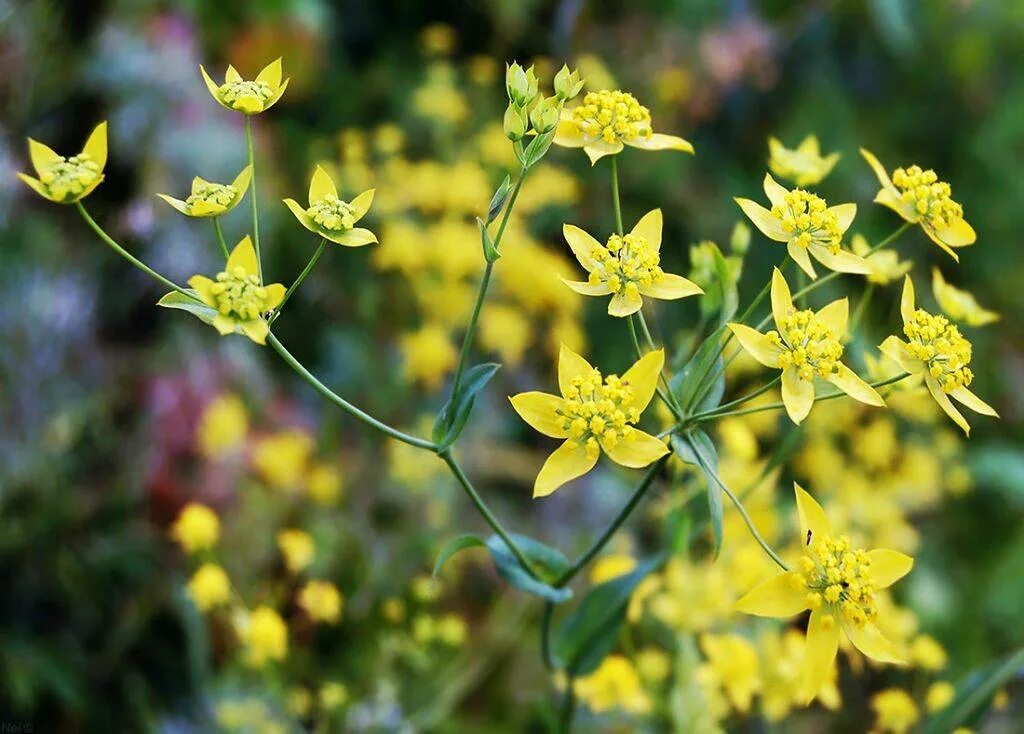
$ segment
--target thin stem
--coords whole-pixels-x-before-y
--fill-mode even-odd
[[[660,379],[664,386],[656,386],[656,393],[662,401],[677,418],[682,418],[681,412],[673,400],[669,391],[667,382],[662,374]],[[640,359],[644,356],[644,351],[640,344],[634,318],[634,314],[626,317],[635,351]]]
[[[559,714],[558,730],[559,734],[570,734],[576,706],[576,701],[574,687],[574,680],[570,677],[566,683],[566,690],[564,692]]]
[[[488,261],[485,267],[472,313],[465,333],[455,374],[453,379],[452,396],[458,392],[475,336],[477,322],[485,300],[495,262]],[[511,193],[494,239],[495,248],[500,246],[511,213],[529,169],[523,167]]]
[[[327,387],[303,366],[281,343],[272,333],[267,336],[267,342],[285,361],[294,370],[313,387],[325,397],[367,425],[395,439],[418,448],[432,451],[436,450],[436,446],[430,441],[407,434],[394,428],[371,416],[339,396]]]
[[[551,628],[554,606],[553,602],[547,601],[545,605],[541,623],[541,655],[546,669],[553,670],[557,667],[556,662],[551,650]]]
[[[717,411],[734,407],[749,401],[761,395],[769,390],[781,381],[781,372],[780,375],[754,391],[731,401],[718,406],[713,410]]]
[[[478,511],[492,529],[504,542],[525,570],[535,578],[540,578],[532,565],[525,555],[513,541],[500,522],[493,514],[449,451],[445,450],[437,454],[446,463],[469,497]]]
[[[273,324],[278,317],[285,304],[310,273],[324,251],[327,243],[326,238],[322,238],[317,248],[312,256],[291,286],[287,289],[281,301],[270,316],[269,323]]]
[[[166,286],[191,299],[198,301],[194,295],[185,289],[154,270],[128,252],[104,231],[87,212],[82,203],[78,201],[75,205],[83,218],[99,237],[116,252],[136,267]]]
[[[624,230],[621,211],[617,165],[617,155],[610,156],[612,194],[615,218],[616,228],[617,233],[621,236],[624,234]]]
[[[215,216],[212,219],[214,228],[219,244],[226,261],[230,256],[229,251],[227,246],[225,240],[220,223],[219,217]]]
[[[847,329],[849,333],[853,333],[857,328],[873,296],[875,286],[874,283],[869,283],[865,289],[851,318]]]
[[[245,128],[248,163],[251,169],[250,187],[250,196],[253,225],[253,241],[257,261],[259,282],[263,284],[263,275],[260,245],[258,211],[256,184],[256,173],[251,120],[253,116],[246,114],[245,119]]]

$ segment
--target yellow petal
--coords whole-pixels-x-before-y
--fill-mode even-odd
[[[691,143],[681,137],[658,133],[654,133],[646,139],[639,138],[625,142],[632,147],[650,151],[669,150],[675,150],[690,153],[694,153],[694,149]]]
[[[353,207],[355,222],[363,218],[371,206],[375,193],[375,189],[370,189],[362,192],[349,203]]]
[[[44,169],[49,167],[53,162],[57,161],[60,157],[55,151],[48,146],[33,139],[28,139],[30,159],[37,174],[41,174]]]
[[[790,312],[794,308],[790,289],[780,269],[773,268],[771,288],[770,293],[773,318],[778,328],[781,328],[782,323],[788,316]]]
[[[264,345],[266,337],[269,332],[269,327],[267,323],[261,319],[245,322],[241,324],[241,330],[247,337],[257,344]]]
[[[588,282],[573,281],[560,277],[563,282],[574,291],[582,295],[593,296],[602,296],[610,294],[610,291],[605,283],[601,282],[596,284]]]
[[[828,304],[824,307],[817,311],[816,316],[828,326],[837,338],[842,339],[846,331],[848,316],[848,299],[844,297]]]
[[[734,608],[739,612],[757,616],[781,618],[794,616],[807,609],[806,598],[807,594],[804,585],[796,572],[784,572],[776,575],[758,584],[737,601]]]
[[[563,235],[577,259],[588,273],[598,268],[598,264],[593,258],[591,253],[604,250],[603,246],[587,232],[577,226],[569,224],[563,224]]]
[[[969,246],[976,242],[976,234],[972,226],[965,220],[961,218],[951,225],[938,231],[938,236],[941,241],[950,247],[956,248]]]
[[[818,138],[813,134],[809,134],[799,144],[796,149],[799,153],[816,158],[820,156],[820,148]]]
[[[569,390],[574,377],[589,375],[594,369],[585,358],[575,352],[563,343],[560,347],[558,369],[558,376],[560,391],[564,397]]]
[[[664,300],[673,300],[705,293],[696,283],[678,275],[669,273],[664,273],[648,285],[640,285],[639,290],[641,295]]]
[[[895,187],[892,182],[886,170],[879,160],[868,150],[861,148],[860,152],[874,172],[879,182],[884,189],[895,191]]]
[[[262,69],[257,76],[255,80],[267,83],[272,89],[276,89],[280,85],[282,76],[282,60],[280,57],[269,64]]]
[[[227,262],[226,269],[230,271],[237,267],[242,268],[247,275],[254,275],[258,273],[258,265],[254,247],[252,242],[249,236],[245,236],[239,242],[232,251]]]
[[[263,111],[268,109],[278,102],[283,95],[288,86],[290,79],[286,79],[277,89],[273,96],[266,101],[263,105]]]
[[[311,205],[329,195],[337,197],[337,190],[335,184],[331,178],[322,167],[317,165],[312,176],[308,194],[309,204]]]
[[[550,455],[541,469],[535,481],[533,498],[548,496],[564,484],[588,472],[596,465],[599,453],[588,454],[583,444],[572,441],[566,441]]]
[[[925,371],[925,383],[929,392],[943,411],[964,431],[967,436],[970,432],[970,427],[966,420],[953,404],[936,380],[928,371]]]
[[[341,232],[329,232],[321,230],[320,234],[329,240],[341,245],[348,247],[358,247],[376,243],[378,242],[376,235],[371,231],[364,228],[355,227]]]
[[[617,441],[613,446],[606,445],[604,441],[600,441],[602,448],[611,460],[620,465],[632,468],[641,468],[649,465],[669,452],[668,448],[663,441],[643,431],[634,430],[630,438]]]
[[[259,113],[264,110],[263,102],[259,99],[253,96],[241,96],[232,101],[232,108],[248,115]]]
[[[789,192],[787,189],[773,179],[770,174],[766,174],[763,183],[763,188],[766,195],[773,207],[786,207],[786,197]]]
[[[779,368],[778,358],[782,351],[781,347],[770,341],[767,336],[748,326],[737,323],[729,323],[728,326],[744,349],[759,362],[766,367]]]
[[[809,257],[808,250],[795,244],[792,240],[787,243],[787,252],[790,256],[797,264],[812,280],[818,278]]]
[[[584,151],[594,166],[603,156],[619,154],[623,149],[623,144],[619,140],[612,143],[607,143],[601,139],[597,141],[589,142],[584,145]]]
[[[829,207],[828,211],[836,215],[838,221],[838,225],[841,233],[845,233],[852,223],[857,213],[857,205],[854,203],[846,203]]]
[[[630,234],[641,236],[653,247],[656,252],[660,251],[662,239],[663,219],[661,208],[646,213],[636,224],[632,229]]]
[[[950,396],[977,413],[994,417],[999,417],[997,412],[993,408],[978,397],[966,387],[960,387],[950,393]]]
[[[838,372],[828,378],[829,382],[851,397],[863,403],[879,407],[885,407],[885,402],[876,390],[845,365],[840,363],[838,367]]]
[[[787,242],[791,236],[783,231],[780,221],[771,215],[771,212],[755,202],[749,199],[738,197],[734,199],[746,215],[765,236],[776,241]]]
[[[266,307],[269,311],[275,309],[282,301],[286,292],[285,286],[278,283],[265,285],[266,294]]]
[[[653,397],[664,363],[664,349],[659,349],[648,353],[634,363],[621,377],[622,383],[627,385],[633,390],[633,399],[630,403],[623,405],[624,409],[635,408],[640,412],[644,411]]]
[[[238,82],[243,81],[243,79],[239,72],[233,66],[229,64],[226,71],[225,78],[226,83],[234,83]]]
[[[248,165],[240,171],[231,184],[235,190],[236,194],[229,208],[234,207],[243,197],[250,185],[252,174],[252,166]]]
[[[870,274],[873,270],[867,260],[849,251],[841,249],[833,254],[828,248],[816,243],[812,243],[809,248],[810,254],[828,269],[838,272],[860,274]]]
[[[623,288],[610,299],[608,309],[608,314],[612,316],[621,317],[625,317],[637,312],[642,308],[642,298],[638,292]]]
[[[316,224],[308,215],[306,209],[301,206],[298,202],[293,199],[289,198],[283,200],[286,205],[302,225],[309,230],[313,232],[318,232],[318,228]]]
[[[570,119],[563,118],[559,120],[553,140],[554,144],[564,147],[573,148],[580,148],[584,146],[584,136],[575,123]]]
[[[920,215],[912,205],[903,201],[899,194],[893,189],[885,189],[883,188],[875,195],[874,202],[891,209],[907,222],[916,223],[920,220]]]
[[[212,324],[222,336],[235,333],[236,329],[236,324],[234,320],[227,316],[218,313],[213,320]]]
[[[917,374],[922,372],[925,368],[924,363],[912,355],[906,343],[895,336],[889,336],[879,347],[880,351],[899,365],[903,370],[912,374]]]
[[[905,660],[900,655],[894,644],[884,636],[875,624],[870,622],[860,627],[854,624],[844,622],[843,627],[847,636],[857,649],[866,656],[879,662],[898,664],[904,664]]]
[[[201,64],[199,67],[204,81],[207,87],[209,92],[218,103],[224,106],[219,94],[219,85],[214,82]]]
[[[902,292],[900,308],[902,318],[905,324],[913,320],[916,309],[916,305],[915,290],[909,274],[904,277],[904,288]]]
[[[197,217],[207,217],[221,214],[227,209],[224,206],[213,202],[198,200],[193,203],[189,209],[185,213],[190,216]]]
[[[887,588],[904,576],[912,569],[914,561],[910,556],[894,550],[884,549],[875,549],[867,552],[870,562],[870,576],[875,587],[879,589]]]
[[[518,394],[509,398],[513,407],[520,416],[533,428],[544,435],[555,438],[567,438],[568,432],[564,426],[565,420],[560,416],[559,412],[564,403],[563,398],[537,391],[533,391]]]
[[[173,207],[174,209],[183,214],[188,215],[188,212],[184,201],[167,195],[158,193],[157,196]]]
[[[829,621],[825,621],[826,613],[820,610],[812,612],[808,623],[804,665],[803,691],[805,700],[808,704],[829,680],[838,649],[840,630],[839,620],[831,617]]]
[[[194,275],[188,280],[188,284],[198,293],[202,301],[207,305],[214,306],[215,302],[210,289],[213,284],[211,279],[202,275]]]
[[[49,200],[55,201],[41,181],[24,173],[18,172],[17,175],[22,181],[40,195]]]
[[[103,121],[97,125],[91,133],[84,146],[82,152],[88,155],[98,166],[102,172],[107,160],[108,151],[107,138],[107,122]]]
[[[800,541],[802,545],[808,545],[814,538],[826,535],[831,536],[832,532],[830,524],[822,508],[812,496],[796,483],[794,483],[794,488],[800,526]]]

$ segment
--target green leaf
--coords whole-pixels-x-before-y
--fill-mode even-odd
[[[555,133],[555,128],[549,132],[537,135],[529,144],[526,148],[523,154],[522,160],[524,168],[529,168],[541,160],[552,144]]]
[[[502,183],[496,190],[492,197],[488,209],[486,224],[489,224],[496,219],[503,209],[511,187],[511,179],[509,175],[506,175]]]
[[[485,542],[478,536],[474,534],[463,534],[452,539],[443,547],[437,558],[433,569],[432,576],[436,577],[441,568],[448,559],[460,551],[472,547],[485,547]]]
[[[578,606],[558,627],[553,642],[553,652],[565,665],[567,673],[573,677],[587,674],[595,670],[614,647],[626,615],[629,600],[637,585],[663,562],[664,557],[659,555],[644,562],[630,573],[595,586],[591,589]]]
[[[486,545],[490,552],[499,576],[513,587],[541,597],[553,603],[561,603],[572,597],[571,589],[554,587],[550,584],[569,568],[569,563],[563,554],[527,536],[512,534],[511,538],[541,577],[540,579],[535,578],[521,564],[500,536],[494,535],[488,538]]]
[[[717,278],[721,295],[719,325],[724,326],[737,312],[739,303],[738,286],[733,270],[717,246],[712,249]]]
[[[722,492],[717,475],[718,459],[715,447],[709,436],[701,429],[694,429],[686,434],[673,436],[671,440],[673,450],[684,462],[696,465],[702,470],[706,478],[709,515],[714,539],[714,554],[716,558],[720,550],[722,541],[723,503]]]
[[[440,411],[434,425],[433,438],[439,453],[449,448],[461,433],[471,413],[476,395],[482,390],[501,365],[496,363],[484,363],[470,368],[465,371],[457,394],[453,395]]]
[[[719,327],[702,343],[693,356],[682,369],[677,372],[670,382],[670,389],[687,416],[718,407],[724,394],[725,383],[722,357],[720,347],[725,327]],[[711,385],[706,385],[712,375],[717,375]]]
[[[925,724],[923,734],[943,734],[951,731],[959,726],[973,724],[987,708],[996,692],[1012,677],[1024,669],[1024,648],[1002,659],[988,664],[971,672],[958,683],[954,698],[947,707],[933,714]]]
[[[1024,502],[1024,450],[1009,443],[996,443],[976,447],[969,453],[968,462],[971,476],[979,486],[993,487],[1004,493],[1008,499],[1019,505]]]
[[[191,298],[187,297],[177,291],[173,291],[164,295],[156,304],[162,307],[187,311],[207,324],[211,324],[217,315],[217,310],[204,304],[200,298],[198,293],[192,289],[185,289],[189,293],[195,295]]]
[[[499,259],[502,255],[495,244],[490,235],[486,225],[483,220],[477,218],[477,222],[480,230],[483,253],[485,258],[488,263],[492,263]]]

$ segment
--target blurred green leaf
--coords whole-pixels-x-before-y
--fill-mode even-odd
[[[706,479],[709,514],[713,533],[714,545],[713,554],[717,557],[721,547],[722,539],[723,505],[722,492],[717,480],[718,455],[713,443],[708,435],[699,428],[682,435],[674,435],[671,440],[673,450],[684,462],[696,465],[704,472]]]
[[[437,558],[431,576],[436,577],[441,568],[448,559],[460,551],[472,547],[486,547],[485,541],[475,534],[463,534],[452,539],[443,547]]]
[[[491,535],[486,544],[490,552],[499,576],[512,586],[555,603],[561,603],[572,597],[572,591],[567,588],[557,588],[549,584],[569,568],[569,563],[563,554],[527,536],[512,534],[512,539],[542,578],[537,580],[523,567],[504,541],[498,535]]]
[[[971,451],[968,460],[971,476],[980,485],[993,487],[1002,491],[1017,503],[1024,503],[1024,452],[1018,447],[1007,444],[996,443],[982,446]]]
[[[996,692],[1012,677],[1024,668],[1024,648],[998,661],[993,662],[971,672],[958,683],[956,695],[951,703],[944,709],[934,714],[927,722],[924,729],[924,734],[946,734],[960,725],[972,725],[988,706]]]
[[[485,222],[479,218],[476,219],[480,230],[483,252],[485,259],[488,263],[492,263],[500,259],[501,254],[491,237]]]
[[[721,296],[719,323],[720,327],[724,327],[727,322],[731,320],[737,311],[739,302],[738,285],[733,271],[718,247],[714,244],[713,253],[716,274]]]
[[[453,394],[438,415],[433,431],[433,438],[439,452],[446,450],[452,445],[461,433],[471,413],[476,395],[483,389],[501,365],[496,363],[484,363],[470,368],[466,370],[457,394]]]
[[[185,289],[195,297],[191,299],[176,291],[173,291],[163,296],[156,304],[162,307],[186,311],[192,314],[207,324],[212,324],[214,319],[217,315],[217,311],[213,308],[204,304],[201,300],[198,293],[191,289]]]
[[[720,404],[725,388],[723,364],[720,352],[720,341],[726,327],[719,327],[703,342],[689,361],[670,381],[670,388],[685,413],[689,415],[716,407]],[[714,374],[718,374],[712,385],[701,389]],[[702,393],[703,397],[699,401],[696,397]]]
[[[489,224],[495,220],[503,209],[511,187],[511,179],[509,175],[506,175],[503,181],[499,186],[493,195],[488,208],[486,224]]]

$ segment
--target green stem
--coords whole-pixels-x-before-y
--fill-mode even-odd
[[[212,217],[213,224],[219,244],[226,261],[230,256],[225,240],[218,217]]]
[[[322,238],[317,248],[312,256],[291,286],[287,289],[281,301],[270,316],[269,323],[273,324],[278,317],[285,304],[310,273],[324,251],[327,243],[326,238]]]
[[[267,342],[284,360],[287,364],[313,387],[325,397],[367,425],[395,439],[418,448],[432,451],[436,450],[436,446],[430,441],[404,433],[384,423],[358,408],[339,396],[327,387],[313,375],[287,350],[272,333],[267,336]]]
[[[617,233],[621,236],[624,234],[624,230],[621,211],[617,165],[617,155],[610,156],[612,195]]]
[[[659,375],[663,394],[659,393],[670,409],[677,418],[682,417],[682,411],[671,391],[669,377],[666,373],[666,369],[664,366]],[[650,350],[654,352],[658,348],[648,327],[644,314],[641,309],[636,315],[639,322],[646,341]]]
[[[576,701],[574,689],[574,680],[570,677],[567,682],[559,712],[558,730],[559,734],[569,734],[571,731],[576,705]]]
[[[185,289],[154,270],[128,252],[104,231],[87,212],[82,203],[78,201],[76,206],[81,215],[87,223],[101,239],[115,251],[133,265],[171,289],[193,300],[199,301],[194,295]]]
[[[659,375],[660,379],[664,386],[660,386],[656,387],[656,392],[660,399],[678,419],[682,418],[681,412],[675,403],[668,388],[668,384],[663,375]],[[634,314],[626,317],[635,351],[640,359],[644,356],[644,351],[640,344],[634,318]],[[654,348],[653,341],[650,348]]]
[[[735,407],[751,400],[761,395],[769,390],[781,381],[781,372],[780,375],[754,391],[748,394],[718,406],[713,410],[719,411]]]
[[[452,455],[448,449],[437,454],[445,462],[461,485],[480,514],[492,529],[504,542],[525,570],[536,579],[540,578],[538,574],[519,547],[514,543],[509,534],[490,510]]]
[[[541,625],[541,656],[547,670],[554,670],[557,666],[557,662],[552,654],[550,638],[551,636],[551,628],[554,606],[553,602],[547,601],[545,604]]]
[[[485,267],[472,313],[465,333],[455,374],[453,380],[452,395],[456,394],[460,386],[475,336],[477,322],[485,300],[495,262],[488,261]],[[517,199],[528,169],[523,168],[511,193],[494,239],[495,249],[500,246],[511,212]]]
[[[251,169],[250,187],[250,196],[253,225],[253,242],[257,261],[259,282],[263,284],[263,275],[260,245],[258,211],[256,184],[256,173],[251,120],[253,116],[246,114],[245,119],[245,128],[248,163]]]
[[[866,288],[849,322],[847,330],[851,334],[855,332],[872,298],[874,291],[874,283],[869,283]]]

